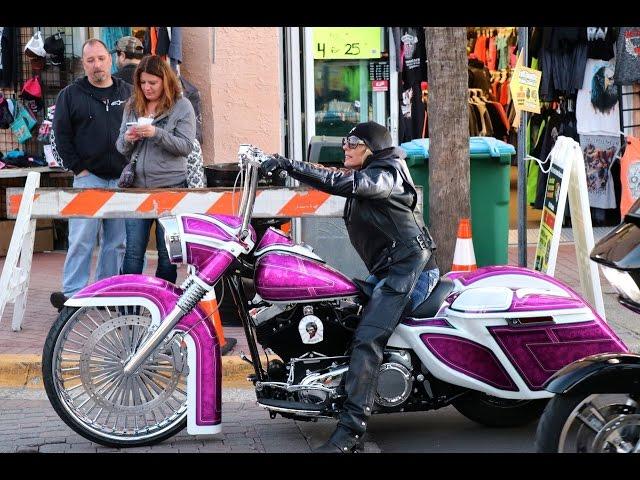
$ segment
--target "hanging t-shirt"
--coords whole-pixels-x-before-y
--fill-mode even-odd
[[[496,39],[496,46],[498,53],[498,69],[501,70],[506,69],[509,64],[509,54],[507,46],[507,37],[503,36],[498,36]]]
[[[614,57],[614,46],[615,38],[613,38],[613,31],[612,27],[587,27],[587,54],[588,58],[605,60],[609,60]]]
[[[404,88],[408,88],[416,83],[426,80],[426,56],[424,28],[420,27],[402,27],[400,30],[400,57],[402,60],[402,79]]]
[[[487,54],[487,62],[486,62],[488,70],[496,70],[497,60],[497,52],[496,37],[492,36],[489,39],[489,44]]]
[[[586,172],[588,193],[590,206],[596,208],[609,209],[616,208],[616,203],[613,179],[610,170],[610,168],[620,148],[620,136],[580,135],[580,143],[583,154]]]
[[[582,89],[578,90],[576,105],[577,128],[579,135],[617,135],[620,130],[620,122],[618,102],[618,86],[614,84],[613,79],[615,67],[615,58],[608,61],[588,59],[586,64]]]
[[[621,159],[621,198],[620,211],[621,217],[625,215],[633,204],[640,196],[640,139],[628,135],[627,140],[627,144],[624,155]]]
[[[615,83],[622,85],[628,85],[640,80],[640,27],[621,27],[616,44],[616,56],[617,60],[615,72]]]

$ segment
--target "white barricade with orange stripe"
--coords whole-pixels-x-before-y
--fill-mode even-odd
[[[152,218],[165,215],[185,213],[225,214],[229,215],[236,214],[241,197],[241,192],[234,192],[229,189],[193,189],[124,191],[100,189],[74,189],[38,188],[35,195],[31,214],[33,218]],[[253,216],[258,218],[271,217],[299,217],[312,216],[331,217],[342,216],[345,198],[306,188],[269,188],[257,191]],[[23,192],[22,188],[7,188],[7,218],[16,218]]]
[[[241,200],[241,192],[227,188],[205,189],[174,189],[136,190],[38,188],[40,173],[32,172],[28,176],[25,188],[7,188],[6,193],[8,218],[17,218],[16,224],[0,281],[0,320],[7,302],[15,302],[12,329],[17,332],[21,327],[29,280],[36,218],[156,218],[161,216],[188,213],[218,214],[235,215]],[[257,190],[253,216],[257,218],[328,217],[342,217],[346,198],[307,188],[287,188],[274,187]],[[418,205],[422,206],[422,188],[418,188]]]

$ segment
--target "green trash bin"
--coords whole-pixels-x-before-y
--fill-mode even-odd
[[[508,264],[508,247],[511,156],[515,153],[515,148],[511,145],[491,137],[470,137],[470,174],[471,208],[473,243],[477,266]],[[407,162],[415,184],[424,186],[424,218],[427,225],[429,217],[428,153],[429,139],[417,139],[400,145],[407,153]],[[422,149],[422,155],[418,154],[418,149]]]

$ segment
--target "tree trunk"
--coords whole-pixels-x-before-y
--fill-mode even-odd
[[[425,27],[429,93],[428,110],[429,138],[429,205],[430,231],[437,245],[437,262],[442,273],[450,271],[455,247],[459,218],[470,218],[470,192],[468,82],[466,47],[466,27]]]

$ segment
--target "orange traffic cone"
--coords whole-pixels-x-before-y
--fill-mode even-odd
[[[224,335],[222,324],[214,289],[213,289],[200,301],[199,305],[212,322],[216,331],[216,333],[219,338],[221,348],[225,346],[226,342]]]
[[[472,239],[470,219],[466,218],[460,219],[458,230],[457,239],[451,271],[473,271],[477,269]]]

